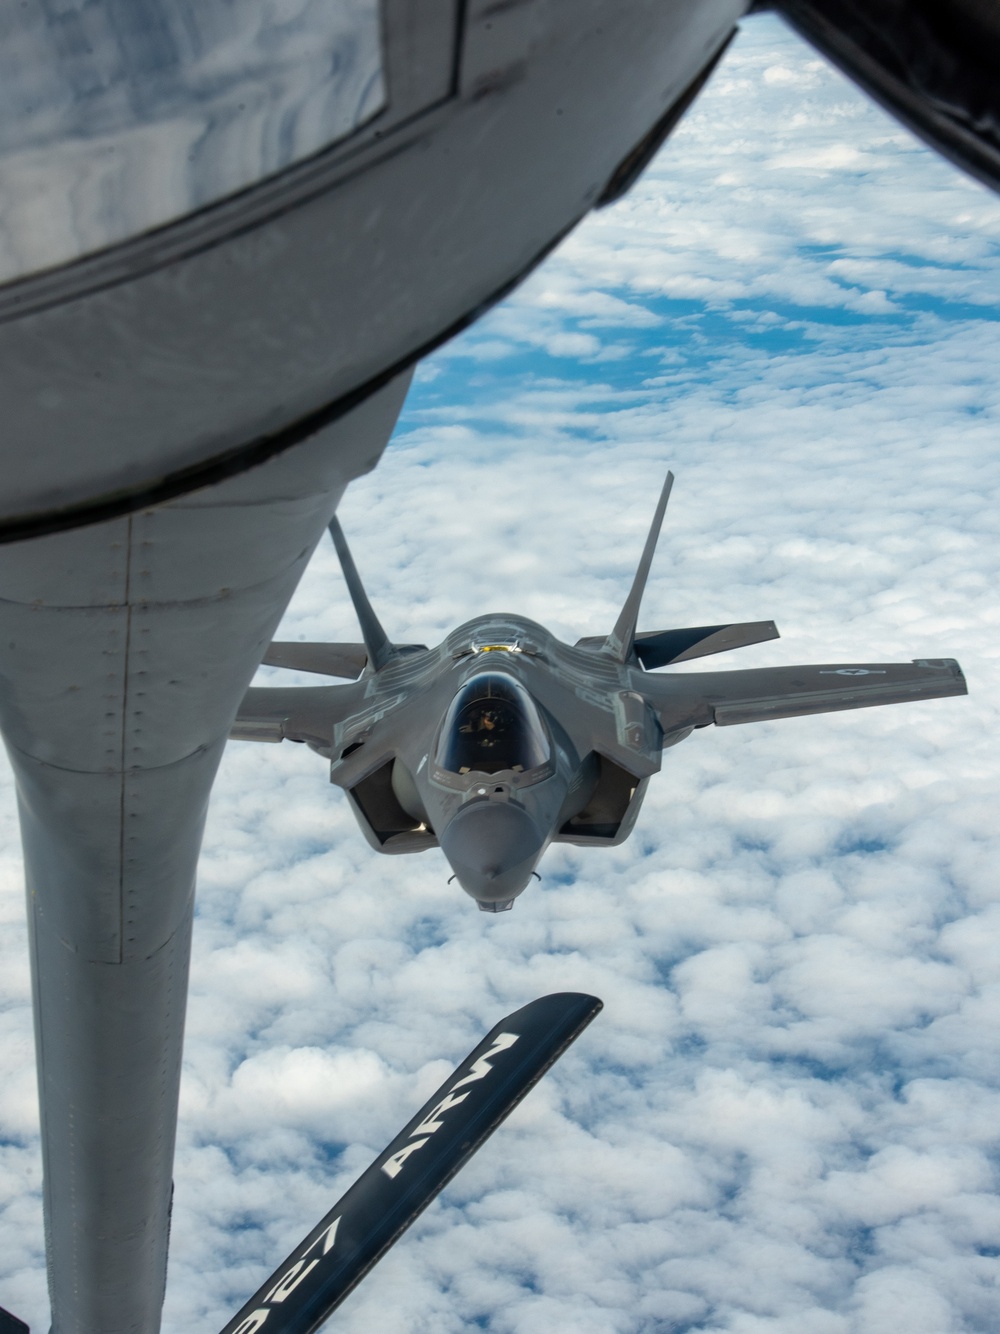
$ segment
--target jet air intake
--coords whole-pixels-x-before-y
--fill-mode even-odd
[[[527,886],[546,843],[546,836],[523,807],[507,800],[495,801],[487,797],[468,802],[460,808],[439,837],[440,845],[462,888],[477,901],[483,911],[501,911],[512,905],[513,901]]]

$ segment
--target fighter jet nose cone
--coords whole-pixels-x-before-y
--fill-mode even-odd
[[[508,802],[478,801],[462,806],[440,835],[440,845],[463,889],[482,904],[508,903],[527,886],[544,842],[544,837],[524,808]]]

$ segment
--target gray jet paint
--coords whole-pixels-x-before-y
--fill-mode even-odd
[[[486,912],[508,910],[529,882],[550,842],[613,847],[632,832],[649,779],[660,767],[661,753],[700,727],[750,722],[966,693],[964,677],[953,659],[924,659],[905,664],[845,664],[657,675],[647,670],[778,637],[772,621],[636,634],[639,606],[673,479],[668,475],[629,597],[611,634],[565,645],[535,622],[508,614],[483,615],[461,626],[436,648],[392,645],[368,602],[336,518],[330,525],[364,637],[363,645],[272,644],[264,663],[359,678],[353,685],[249,689],[231,735],[243,740],[305,742],[330,761],[330,780],[346,791],[368,842],[382,853],[411,853],[440,845],[458,881]]]

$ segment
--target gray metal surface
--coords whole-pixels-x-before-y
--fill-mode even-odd
[[[342,144],[216,206],[69,266],[0,287],[0,397],[4,404],[0,533],[24,531],[17,523],[63,523],[179,493],[289,447],[388,373],[411,362],[519,280],[594,204],[620,162],[685,91],[727,39],[746,0],[483,0],[385,0],[384,42],[389,101],[384,113]]]
[[[111,1],[84,5],[26,5],[14,0],[0,2],[0,283],[66,262],[176,219],[262,179],[350,134],[385,105],[386,90],[381,49],[379,0],[302,0],[296,5],[231,4],[225,0]]]
[[[295,454],[169,507],[0,550],[0,715],[19,793],[29,906],[45,1183],[45,1218],[55,1334],[146,1334],[157,1329],[164,1288],[172,1164],[196,863],[210,789],[235,709],[347,480],[374,465],[389,435],[407,385],[405,376]]]
[[[460,885],[487,911],[505,911],[528,885],[545,850],[553,841],[604,847],[622,842],[633,829],[649,779],[660,768],[661,752],[700,729],[967,693],[959,664],[947,658],[904,663],[834,664],[655,675],[643,666],[642,648],[658,647],[657,663],[676,662],[777,637],[773,621],[636,635],[640,604],[673,479],[668,474],[630,593],[610,635],[567,645],[527,618],[485,615],[463,625],[435,649],[392,645],[370,607],[336,518],[331,528],[368,651],[366,668],[353,685],[250,688],[240,708],[231,736],[245,741],[304,741],[330,761],[330,781],[346,790],[367,841],[379,852],[408,854],[440,845]],[[271,645],[267,660],[321,673],[345,668],[358,646]]]
[[[255,128],[238,152],[222,151],[243,129],[235,35],[260,44],[232,16],[253,7],[167,0],[139,5],[107,0],[55,9],[0,0],[10,36],[4,120],[14,158],[34,146],[33,188],[0,193],[0,228],[45,252],[0,260],[23,277],[0,286],[0,396],[5,404],[0,540],[126,511],[218,479],[286,448],[443,339],[516,282],[588,210],[626,186],[698,91],[749,2],[740,0],[382,0],[380,72],[386,90],[383,110],[363,124],[371,106],[350,92],[340,111],[297,117],[286,142],[264,145],[262,127],[284,101],[314,100],[318,67],[292,42],[285,67],[291,84],[254,92],[271,111],[249,114]],[[937,147],[995,186],[1000,178],[995,68],[1000,36],[995,6],[972,0],[836,3],[832,0],[782,0],[775,6],[846,71]],[[128,138],[128,126],[175,104],[186,88],[204,136],[176,174],[151,169],[125,200],[116,185],[57,238],[18,219],[36,205],[54,219],[68,196],[53,187],[61,145],[102,135],[99,177]],[[372,59],[370,0],[318,5],[302,1],[299,36],[346,14],[344,32],[355,32],[359,69]],[[71,83],[88,58],[63,54],[54,33],[70,34],[75,22],[107,57],[95,82]],[[229,60],[230,82],[201,78],[196,39]],[[151,76],[149,97],[133,90],[132,69]],[[193,212],[159,228],[186,199]],[[56,253],[83,257],[47,270]],[[249,65],[267,83],[259,51]],[[59,96],[52,81],[59,69],[67,73]]]

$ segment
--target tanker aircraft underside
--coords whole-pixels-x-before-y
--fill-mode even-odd
[[[968,693],[961,669],[953,659],[918,659],[908,663],[831,664],[656,675],[650,670],[779,637],[773,621],[636,633],[639,607],[673,480],[668,474],[632,587],[615,627],[607,637],[583,638],[571,647],[531,620],[508,614],[483,615],[461,626],[436,648],[390,643],[369,602],[336,517],[329,526],[362,630],[363,644],[272,643],[264,664],[357,679],[350,685],[248,689],[231,735],[241,740],[304,742],[330,761],[330,781],[346,790],[365,836],[376,850],[394,855],[441,847],[458,882],[485,912],[506,911],[528,884],[551,842],[608,847],[625,841],[635,824],[648,781],[660,768],[662,751],[711,723],[721,726]]]

